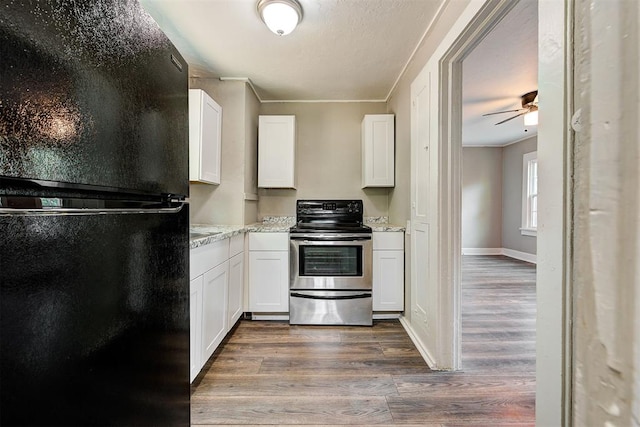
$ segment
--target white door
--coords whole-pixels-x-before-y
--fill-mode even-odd
[[[201,181],[219,184],[221,177],[220,169],[221,159],[221,140],[222,108],[214,100],[204,93],[202,107],[202,118],[201,153],[200,161]]]
[[[425,68],[414,81],[411,87],[411,100],[412,104],[411,119],[412,148],[411,209],[411,255],[412,259],[411,288],[411,324],[429,354],[434,356],[438,354],[437,337],[438,302],[437,261],[436,239],[437,235],[437,217],[438,143],[437,124],[438,116],[437,63]]]
[[[201,275],[190,281],[190,381],[192,382],[199,372],[202,366],[201,358],[202,352],[202,302],[203,280],[203,276]]]
[[[404,308],[404,251],[392,250],[373,250],[373,311],[402,311]]]
[[[295,188],[295,116],[289,115],[264,116],[259,116],[258,155],[258,187],[273,188]]]
[[[227,261],[208,271],[204,274],[203,295],[202,360],[203,366],[213,353],[224,337],[227,330],[226,326],[227,316],[226,312],[227,302],[227,295],[229,268],[229,262]]]
[[[242,314],[243,310],[243,295],[244,255],[244,251],[232,257],[229,261],[229,280],[228,303],[228,319],[227,330],[231,329]]]
[[[289,290],[289,253],[286,251],[251,251],[249,259],[249,297],[250,311],[257,312],[288,312]]]

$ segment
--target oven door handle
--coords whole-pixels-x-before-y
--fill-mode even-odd
[[[359,299],[370,298],[372,297],[371,293],[366,293],[347,295],[333,295],[329,296],[321,295],[313,295],[294,292],[291,292],[291,297],[295,297],[299,298],[321,300],[342,300]]]
[[[369,234],[350,234],[334,235],[312,234],[305,234],[297,235],[293,234],[289,236],[291,240],[296,240],[311,241],[309,242],[316,241],[322,242],[325,241],[365,241],[372,240],[372,236]]]

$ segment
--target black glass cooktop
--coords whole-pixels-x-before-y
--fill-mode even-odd
[[[296,216],[297,224],[289,230],[295,233],[371,233],[371,228],[363,225],[363,213],[364,209],[362,200],[298,200],[296,206]]]

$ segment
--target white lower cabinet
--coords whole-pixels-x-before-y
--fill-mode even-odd
[[[244,234],[232,237],[190,250],[190,381],[194,380],[206,362],[243,313],[244,245]]]
[[[203,306],[202,339],[202,361],[206,362],[223,339],[227,331],[227,292],[229,280],[229,263],[226,261],[205,273],[203,285]]]
[[[231,258],[229,261],[229,281],[228,304],[227,312],[228,314],[228,323],[230,329],[241,316],[243,312],[243,287],[244,265],[244,253],[239,253]]]
[[[249,299],[249,311],[256,312],[280,313],[289,311],[289,233],[283,232],[272,233],[268,232],[251,232],[249,236],[249,275],[248,279]]]
[[[404,232],[373,232],[373,311],[404,311]]]
[[[249,311],[256,313],[289,313],[289,240],[288,233],[272,232],[249,232],[248,237],[248,293]],[[373,311],[379,311],[396,312],[404,310],[404,232],[373,232]]]
[[[190,381],[192,382],[199,372],[202,365],[202,298],[204,277],[201,275],[190,281]]]
[[[288,252],[278,251],[250,251],[249,256],[249,293],[250,297],[249,304],[249,310],[253,312],[288,312],[288,304],[289,300],[288,295],[288,269],[289,265]]]

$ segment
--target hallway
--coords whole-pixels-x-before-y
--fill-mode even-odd
[[[192,425],[424,425],[439,426],[466,425],[532,425],[534,421],[535,379],[535,266],[505,257],[487,256],[465,256],[463,262],[463,372],[433,372],[427,366],[398,321],[375,321],[373,327],[317,327],[289,326],[286,322],[241,321],[194,383],[192,394]]]

